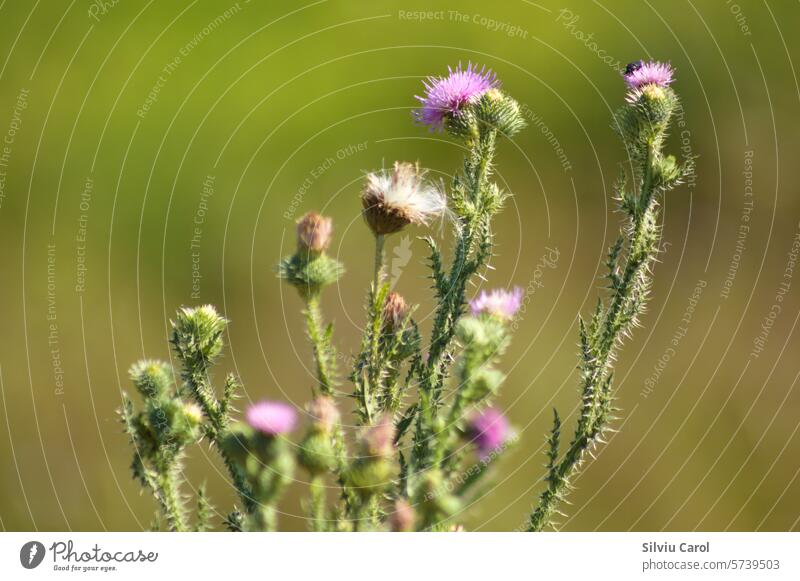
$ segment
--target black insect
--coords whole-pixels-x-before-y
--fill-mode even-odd
[[[629,75],[638,70],[642,68],[643,64],[644,63],[640,60],[629,63],[625,69],[625,75]]]

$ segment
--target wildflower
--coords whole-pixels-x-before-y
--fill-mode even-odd
[[[373,232],[378,236],[386,235],[399,231],[409,224],[426,225],[433,219],[444,215],[446,211],[446,198],[438,188],[424,181],[418,165],[402,162],[395,162],[392,172],[368,173],[366,185],[362,194],[363,216]]]
[[[503,319],[512,319],[521,306],[523,297],[523,290],[519,287],[515,287],[512,291],[508,291],[501,289],[495,289],[489,292],[482,291],[478,297],[470,301],[470,308],[473,315],[488,314]]]
[[[332,230],[332,222],[331,218],[323,216],[315,212],[307,212],[297,223],[297,242],[299,250],[315,253],[320,253],[327,249],[331,242]]]
[[[385,302],[383,314],[385,323],[389,330],[398,330],[408,316],[410,309],[404,298],[399,294],[395,292],[390,292],[387,297]]]
[[[269,436],[273,436],[289,432],[294,429],[297,418],[296,413],[293,407],[283,402],[263,401],[252,405],[247,409],[246,416],[247,423],[254,429],[263,434]]]
[[[510,434],[510,429],[508,421],[504,414],[495,408],[488,408],[484,410],[476,413],[470,418],[467,430],[468,435],[482,457],[486,457],[499,448],[506,442]]]
[[[339,412],[332,398],[325,396],[320,396],[308,404],[307,411],[310,415],[312,419],[314,429],[325,433],[329,433],[339,420],[340,416]]]
[[[667,63],[663,63],[655,61],[644,62],[642,61],[636,61],[627,65],[623,77],[631,89],[635,90],[640,89],[648,85],[654,85],[663,88],[668,87],[673,81],[673,68]]]
[[[470,62],[464,71],[459,63],[455,70],[448,67],[449,76],[443,77],[430,77],[423,82],[426,92],[424,97],[416,96],[422,106],[414,112],[415,119],[422,124],[429,126],[431,130],[442,129],[447,118],[460,116],[466,106],[476,103],[481,96],[488,91],[500,85],[493,72],[482,66],[480,70]]]

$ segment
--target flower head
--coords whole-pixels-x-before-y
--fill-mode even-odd
[[[383,315],[386,326],[391,330],[399,329],[408,315],[409,311],[409,306],[403,297],[399,294],[395,292],[390,292],[385,300]]]
[[[323,432],[330,432],[334,427],[340,418],[340,414],[336,405],[332,398],[327,396],[319,396],[308,404],[306,409],[311,417],[314,427]]]
[[[486,314],[492,315],[504,319],[512,319],[521,306],[523,297],[523,291],[520,287],[516,287],[510,291],[503,289],[495,289],[490,292],[482,291],[478,297],[470,301],[470,308],[473,315]]]
[[[488,408],[480,412],[476,412],[469,420],[467,431],[469,437],[476,447],[480,455],[484,457],[501,447],[507,440],[510,434],[510,428],[508,420],[503,413],[495,408]]]
[[[385,414],[379,419],[376,424],[368,428],[364,433],[362,437],[362,444],[365,455],[370,457],[385,458],[391,456],[394,446],[395,429],[391,414]]]
[[[452,116],[458,116],[462,113],[465,106],[475,103],[484,93],[499,86],[499,81],[491,70],[469,63],[467,68],[463,70],[460,63],[454,70],[448,66],[449,75],[445,77],[429,77],[423,83],[426,90],[424,97],[416,96],[422,106],[413,112],[416,121],[429,126],[431,130],[441,130],[447,117]]]
[[[424,181],[423,175],[418,165],[402,162],[395,162],[392,172],[385,171],[368,174],[366,184],[362,196],[363,214],[368,224],[376,235],[384,235],[396,232],[409,224],[426,225],[434,218],[445,215],[446,209],[446,198],[438,188]]]
[[[273,436],[289,432],[295,427],[297,419],[296,413],[293,407],[283,402],[266,401],[262,401],[250,406],[246,412],[246,421],[251,427],[265,435]]]
[[[673,82],[673,70],[670,64],[656,61],[636,61],[627,65],[623,75],[624,79],[631,89],[636,90],[648,85],[654,85],[664,88]]]
[[[331,242],[332,228],[332,222],[331,218],[323,216],[315,212],[309,212],[300,219],[297,223],[297,243],[300,250],[318,253],[327,249]]]

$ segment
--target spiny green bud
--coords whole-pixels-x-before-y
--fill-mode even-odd
[[[347,474],[347,479],[350,485],[363,499],[383,491],[390,484],[394,470],[394,466],[391,460],[394,450],[394,441],[395,427],[390,414],[384,414],[376,424],[366,429],[360,438],[359,445],[361,456],[350,467]]]
[[[323,253],[318,255],[306,255],[298,253],[293,256],[285,259],[279,264],[278,271],[279,276],[297,289],[301,296],[307,299],[318,295],[325,286],[335,283],[345,271],[341,263]]]
[[[221,352],[223,345],[222,335],[226,328],[228,321],[218,313],[213,305],[205,305],[200,307],[191,308],[185,307],[178,310],[176,318],[172,323],[173,329],[172,342],[179,356],[186,359],[195,359],[203,361],[207,364],[212,362]]]
[[[510,137],[517,133],[527,125],[521,113],[519,105],[516,101],[497,88],[486,91],[474,107],[474,114],[479,122],[489,127],[497,129],[501,134]]]
[[[313,476],[319,475],[334,469],[336,462],[335,451],[332,444],[330,434],[323,432],[311,430],[301,444],[298,453],[298,459],[300,464]]]
[[[168,363],[156,360],[141,360],[133,365],[129,371],[129,375],[136,388],[144,398],[148,399],[161,397],[167,395],[172,384],[172,370]]]
[[[149,421],[155,432],[160,443],[179,448],[197,440],[198,436],[198,423],[193,412],[190,416],[186,410],[186,404],[178,398],[172,398],[150,407],[149,412]]]

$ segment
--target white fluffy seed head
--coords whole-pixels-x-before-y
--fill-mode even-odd
[[[446,197],[439,187],[426,181],[418,165],[404,162],[395,162],[392,172],[384,171],[368,174],[362,197],[363,212],[366,221],[376,235],[384,235],[397,232],[409,224],[427,225],[435,219],[444,216],[447,209]]]

